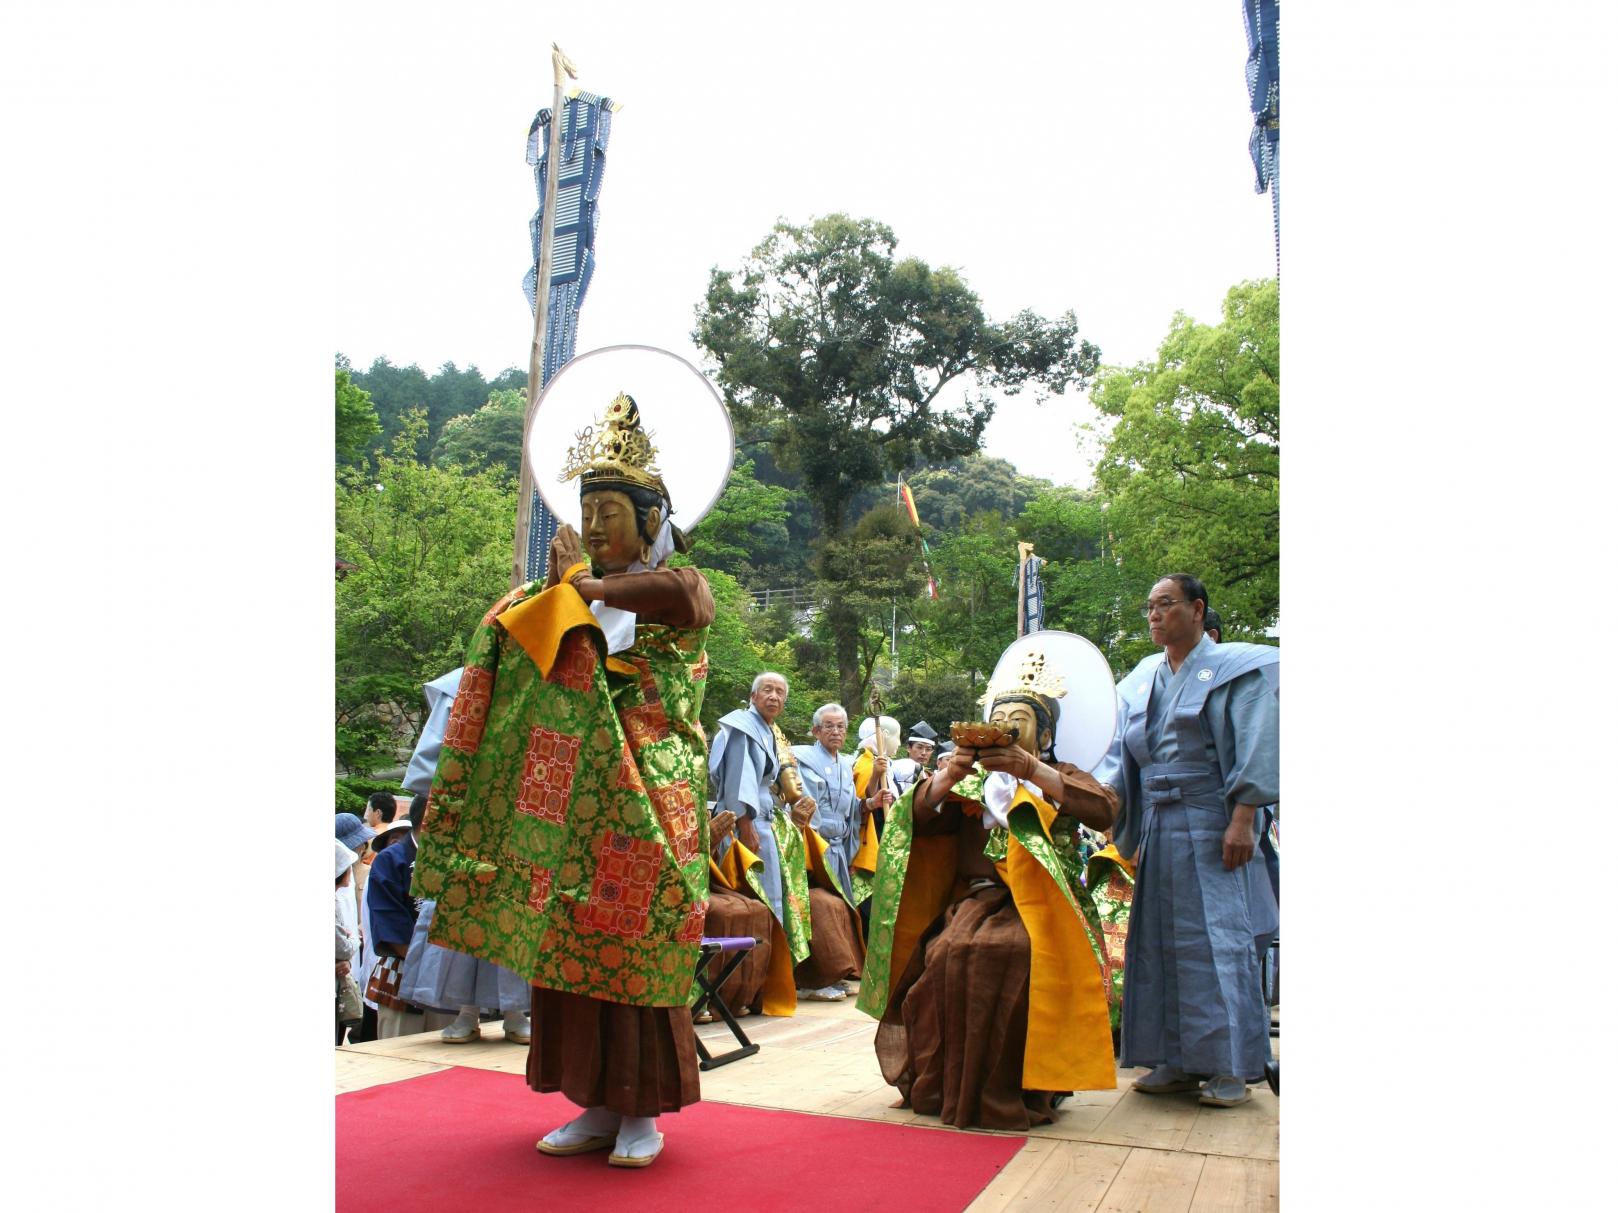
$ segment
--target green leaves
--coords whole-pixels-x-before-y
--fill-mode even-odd
[[[1181,314],[1175,316],[1155,362],[1105,374],[1091,394],[1098,409],[1116,419],[1095,476],[1112,500],[1112,523],[1123,562],[1141,573],[1193,572],[1204,580],[1231,629],[1257,632],[1274,623],[1279,610],[1279,521],[1280,423],[1278,295],[1274,279],[1240,284],[1228,292],[1220,325],[1204,326]]]
[[[1072,314],[1048,322],[1027,309],[1001,324],[990,321],[958,270],[895,257],[897,239],[892,229],[873,220],[832,213],[799,226],[781,221],[736,269],[712,271],[705,300],[698,308],[693,339],[708,351],[738,427],[741,445],[768,445],[777,466],[798,476],[823,544],[821,578],[828,590],[840,687],[845,698],[859,698],[869,669],[869,645],[862,641],[863,590],[855,564],[833,555],[852,522],[851,500],[892,474],[925,462],[947,463],[975,452],[994,409],[994,392],[1014,393],[1028,386],[1051,392],[1083,384],[1099,362],[1095,348],[1078,340]],[[957,380],[976,386],[977,392],[943,394]]]
[[[420,466],[412,456],[427,428],[420,411],[405,415],[391,453],[380,458],[374,473],[349,468],[339,472],[336,507],[336,555],[356,567],[336,583],[337,761],[355,774],[391,766],[399,747],[409,748],[411,728],[400,728],[400,717],[411,727],[424,708],[420,685],[461,665],[466,637],[482,614],[507,588],[515,512],[514,492],[496,475]]]

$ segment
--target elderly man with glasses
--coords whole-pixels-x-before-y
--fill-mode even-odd
[[[1169,574],[1154,585],[1142,612],[1162,653],[1149,656],[1118,684],[1121,706],[1119,737],[1095,775],[1117,789],[1123,804],[1113,828],[1117,850],[1134,864],[1136,878],[1126,949],[1119,1064],[1152,1067],[1133,1087],[1150,1094],[1200,1090],[1200,1103],[1225,1108],[1247,1100],[1247,1080],[1259,1080],[1269,1059],[1269,1016],[1262,994],[1256,940],[1276,930],[1276,900],[1264,863],[1254,863],[1258,808],[1279,802],[1278,751],[1279,650],[1269,646],[1216,642],[1203,631],[1209,598],[1200,580],[1188,574]]]

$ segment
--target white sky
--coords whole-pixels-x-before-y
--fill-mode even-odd
[[[581,315],[578,351],[621,342],[660,345],[702,364],[688,333],[711,266],[735,267],[780,216],[796,222],[837,210],[886,222],[899,236],[898,253],[960,268],[995,320],[1029,306],[1050,317],[1070,308],[1109,364],[1151,358],[1176,309],[1212,322],[1230,285],[1274,273],[1270,199],[1253,193],[1241,10],[1237,3],[930,5],[826,2],[811,9],[741,4],[669,5],[633,1],[576,6],[491,3],[454,8],[412,3],[334,7],[341,58],[333,129],[342,176],[331,188],[337,233],[335,345],[361,369],[381,355],[400,365],[476,364],[488,375],[526,362],[532,321],[519,287],[529,256],[527,223],[537,204],[524,143],[534,112],[550,102],[549,44],[556,40],[580,67],[579,85],[622,102],[607,153],[595,276]],[[1083,485],[1090,477],[1069,431],[1095,414],[1082,392],[1037,407],[1029,395],[1004,401],[987,433],[986,449],[1028,473]]]

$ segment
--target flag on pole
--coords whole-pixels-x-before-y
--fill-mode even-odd
[[[1018,546],[1020,559],[1018,585],[1019,593],[1018,616],[1018,637],[1044,628],[1044,611],[1041,572],[1043,560],[1034,555],[1033,544],[1020,542]]]
[[[1249,140],[1249,150],[1256,174],[1255,192],[1262,194],[1268,190],[1272,197],[1277,267],[1279,275],[1279,97],[1278,0],[1244,0],[1244,21],[1249,49],[1246,65],[1246,77],[1254,123]]]
[[[936,601],[939,597],[936,584],[931,574],[929,561],[930,553],[925,537],[920,535],[921,528],[918,514],[910,488],[900,476],[898,480],[898,492],[899,502],[918,531],[922,548],[924,571],[926,572],[929,598]]]
[[[561,139],[545,337],[540,382],[541,388],[575,352],[578,318],[595,266],[594,245],[599,216],[598,205],[612,115],[617,106],[608,98],[580,89],[562,102]],[[549,159],[551,108],[546,106],[535,116],[528,135],[527,160],[533,166],[539,205],[530,222],[533,259],[522,284],[531,309],[537,310],[537,285]],[[534,580],[544,576],[549,547],[558,527],[536,489],[532,495],[525,579]]]

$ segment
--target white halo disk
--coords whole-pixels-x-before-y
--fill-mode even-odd
[[[1054,746],[1056,758],[1088,772],[1093,771],[1112,745],[1117,727],[1117,697],[1112,672],[1104,655],[1091,642],[1075,634],[1058,630],[1040,630],[1019,638],[1002,653],[989,684],[998,685],[1002,678],[1013,676],[1031,650],[1043,652],[1046,671],[1060,674],[1066,681],[1066,694],[1060,699]],[[983,718],[989,720],[993,704],[985,706]]]
[[[561,522],[581,527],[579,481],[557,479],[580,430],[597,424],[612,400],[622,392],[633,397],[657,453],[656,464],[670,494],[673,523],[689,532],[721,496],[733,464],[734,433],[729,414],[713,385],[696,367],[676,354],[651,346],[620,345],[600,348],[572,358],[555,373],[539,398],[528,434],[529,460],[534,482],[548,509]]]

